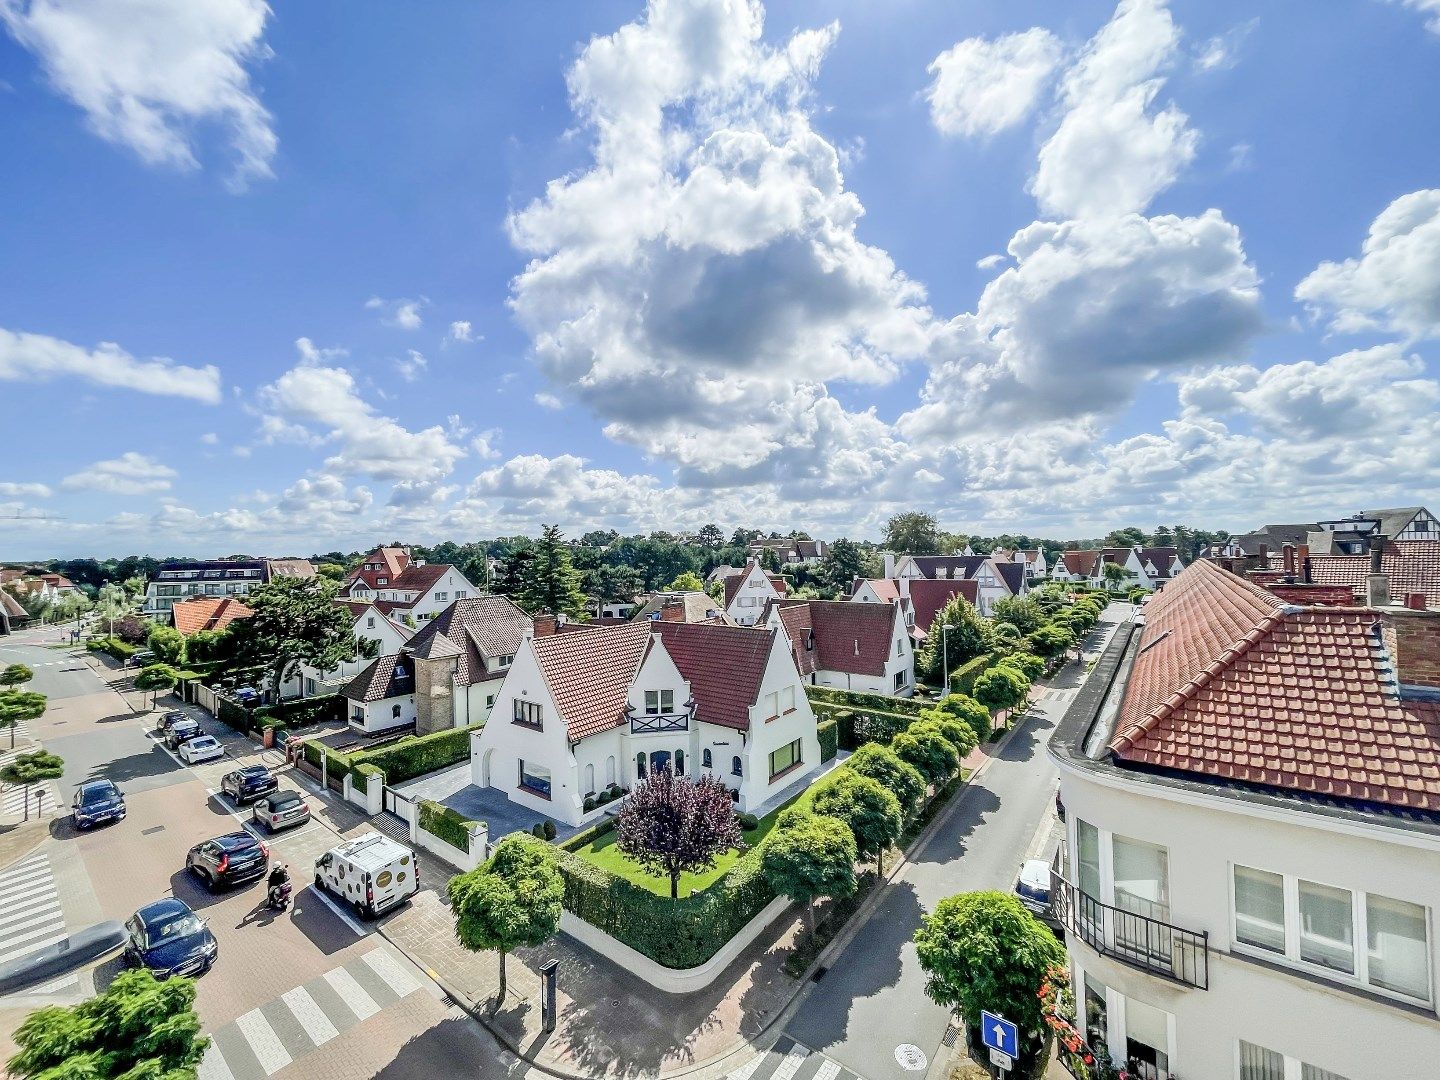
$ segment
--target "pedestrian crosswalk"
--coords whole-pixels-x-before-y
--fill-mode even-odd
[[[752,1058],[739,1068],[727,1074],[725,1080],[862,1080],[857,1075],[821,1053],[816,1052],[786,1036],[782,1036],[769,1050]]]
[[[274,1075],[297,1060],[339,1036],[343,1032],[421,988],[421,981],[383,945],[245,1014],[212,1034],[212,1042],[198,1071],[199,1080],[256,1080]]]
[[[0,782],[0,816],[25,817],[27,807],[31,817],[53,813],[57,807],[57,798],[54,787],[49,783],[33,784],[28,787]],[[20,754],[38,749],[33,747],[18,747],[15,751],[7,750],[0,754],[0,769],[10,763]]]
[[[0,966],[58,942],[66,936],[65,919],[48,857],[44,852],[36,852],[0,873]],[[52,992],[77,982],[78,976],[70,976],[40,988],[44,992]]]

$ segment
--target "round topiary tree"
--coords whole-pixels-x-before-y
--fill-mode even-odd
[[[168,664],[159,663],[143,667],[134,679],[135,688],[142,691],[151,691],[153,709],[158,693],[172,691],[178,683],[178,674]]]
[[[902,809],[896,796],[874,780],[842,767],[836,778],[815,794],[812,805],[814,813],[833,817],[844,823],[850,830],[855,840],[859,856],[874,855],[878,871],[883,872],[883,855],[886,849],[897,840],[903,827]]]
[[[975,736],[977,745],[988,740],[993,730],[992,716],[990,710],[970,696],[959,694],[952,694],[939,702],[937,706],[971,728]]]
[[[1021,704],[1028,696],[1029,682],[1021,671],[1005,665],[998,665],[981,674],[974,682],[975,700],[990,710],[1002,713]]]
[[[814,902],[821,897],[837,898],[853,894],[857,888],[855,869],[858,853],[853,834],[843,822],[829,816],[813,815],[796,826],[773,835],[762,849],[762,866],[767,879],[776,892],[804,905],[807,926],[812,936],[815,932]]]
[[[901,759],[891,747],[878,743],[865,743],[847,759],[846,766],[859,775],[870,778],[895,795],[905,816],[914,813],[925,793],[926,778],[912,765]]]
[[[44,715],[47,705],[47,698],[43,694],[15,689],[0,690],[0,730],[8,728],[10,733],[10,748],[14,750],[16,731],[21,723],[37,719]]]
[[[47,780],[60,778],[63,774],[63,759],[42,749],[28,753],[21,754],[0,770],[0,780],[21,786],[25,820],[29,820],[29,809],[28,790],[31,785]]]
[[[938,789],[953,776],[959,765],[959,756],[957,748],[935,729],[915,724],[892,740],[891,747],[900,759],[913,767],[932,785]]]
[[[958,757],[962,761],[977,747],[978,741],[973,730],[967,725],[945,710],[938,708],[931,708],[922,711],[920,720],[911,726],[911,730],[932,730],[938,733],[955,747]]]

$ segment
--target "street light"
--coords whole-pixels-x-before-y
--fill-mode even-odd
[[[954,629],[953,625],[945,624],[942,628],[942,663],[944,675],[944,684],[941,696],[942,700],[948,697],[951,691],[948,675],[948,632]]]

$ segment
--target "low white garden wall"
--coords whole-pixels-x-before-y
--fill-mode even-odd
[[[420,826],[420,814],[418,808],[410,825],[410,839],[415,845],[436,855],[464,873],[472,870],[487,858],[488,838],[488,826],[479,823],[470,833],[468,852],[455,847]]]
[[[709,960],[696,967],[680,970],[665,967],[568,911],[563,912],[560,925],[561,930],[662,991],[673,994],[682,994],[704,989],[712,984],[732,961],[760,936],[791,904],[787,897],[777,897],[748,923]]]

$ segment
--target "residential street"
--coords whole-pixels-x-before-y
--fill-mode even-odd
[[[824,977],[810,988],[785,1027],[786,1034],[869,1080],[890,1080],[918,1073],[901,1067],[895,1049],[905,1043],[920,1047],[931,1064],[941,1055],[950,1013],[925,996],[924,977],[911,938],[924,913],[945,897],[960,892],[986,889],[1011,890],[1032,838],[1051,818],[1058,775],[1045,749],[1052,730],[1084,676],[1085,664],[1067,666],[1056,686],[1031,708],[1023,724],[976,784],[968,785],[887,891],[882,904],[837,957]],[[1130,614],[1129,605],[1111,604],[1086,645],[1086,661],[1099,654],[1118,620]]]

